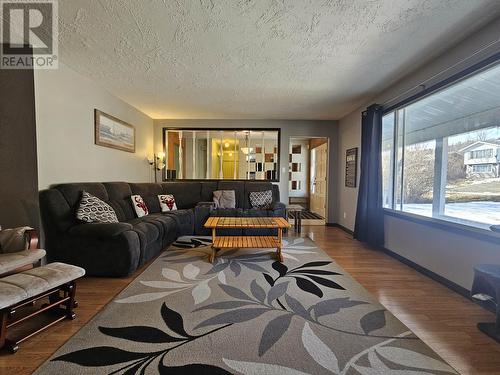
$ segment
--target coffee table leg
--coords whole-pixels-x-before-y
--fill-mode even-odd
[[[282,249],[282,230],[280,227],[278,230],[278,240],[277,255],[278,261],[283,262]]]
[[[216,250],[213,246],[212,248],[212,252],[209,256],[209,261],[210,263],[214,263],[216,255]]]
[[[212,228],[212,252],[209,256],[209,261],[210,263],[214,263],[216,255],[216,250],[214,246],[215,246],[216,233],[216,229],[214,228]]]

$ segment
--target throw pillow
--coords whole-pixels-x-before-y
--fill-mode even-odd
[[[213,200],[215,204],[215,208],[236,208],[236,202],[235,191],[233,190],[219,190],[213,192]]]
[[[267,209],[271,207],[272,203],[272,190],[269,190],[265,191],[258,191],[250,192],[249,195],[251,206],[254,208]]]
[[[25,250],[28,248],[28,243],[25,234],[26,230],[33,229],[29,227],[19,227],[19,228],[0,230],[0,253],[13,253]]]
[[[88,223],[115,223],[119,221],[114,210],[110,205],[98,198],[94,196],[87,192],[83,191],[82,195],[76,214],[77,219],[81,220]]]
[[[148,208],[143,199],[140,195],[132,195],[131,198],[137,217],[142,217],[148,215],[149,211]]]
[[[166,212],[170,211],[177,210],[177,208],[174,196],[170,194],[166,194],[168,195],[158,195],[158,197],[161,209],[162,212]]]

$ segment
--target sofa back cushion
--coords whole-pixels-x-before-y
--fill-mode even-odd
[[[143,199],[145,203],[148,208],[150,214],[153,213],[157,213],[161,212],[161,209],[159,201],[158,196],[159,195],[163,194],[163,188],[161,184],[157,183],[129,183],[132,194],[136,195],[140,195]]]
[[[213,192],[217,190],[218,182],[216,181],[206,181],[202,182],[201,183],[201,200],[199,201],[206,202],[212,202],[213,200]]]
[[[163,192],[160,194],[169,194],[173,195],[178,209],[182,209],[191,208],[195,207],[198,202],[202,201],[201,196],[201,182],[194,182],[185,181],[181,182],[168,182],[162,183]]]
[[[66,183],[54,186],[55,189],[59,190],[71,208],[76,211],[78,205],[82,196],[82,192],[85,191],[102,200],[106,202],[110,200],[104,184],[100,183]]]
[[[103,183],[108,193],[109,199],[108,203],[114,208],[118,218],[119,222],[127,221],[135,218],[135,212],[131,202],[130,197],[132,194],[129,183],[124,182],[107,182]]]

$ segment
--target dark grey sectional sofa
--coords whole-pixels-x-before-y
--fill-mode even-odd
[[[49,262],[60,261],[80,266],[86,269],[87,275],[100,276],[126,276],[166,248],[181,235],[209,235],[210,231],[202,227],[209,216],[233,216],[240,217],[285,216],[285,205],[279,202],[279,187],[267,182],[245,181],[218,181],[194,182],[134,183],[121,182],[60,184],[40,192],[40,205],[45,237],[45,246]],[[83,223],[77,220],[75,214],[83,190],[112,205],[120,223]],[[214,190],[236,190],[236,209],[213,209],[199,202],[211,202]],[[250,191],[273,190],[273,206],[269,209],[255,209],[251,207],[249,199]],[[149,208],[150,214],[141,218],[136,217],[130,198],[134,194],[141,194]],[[178,210],[162,213],[156,196],[160,194],[174,194]],[[272,234],[267,230],[248,230],[232,229],[220,234],[229,235],[254,234]]]

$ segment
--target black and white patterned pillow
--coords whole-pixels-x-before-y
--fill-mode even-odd
[[[83,191],[81,199],[76,214],[77,219],[81,220],[88,223],[114,223],[118,222],[117,216],[113,208],[105,202],[87,192]]]
[[[272,193],[271,189],[266,191],[260,191],[250,192],[249,195],[251,206],[254,208],[267,209],[271,207],[272,203]]]

